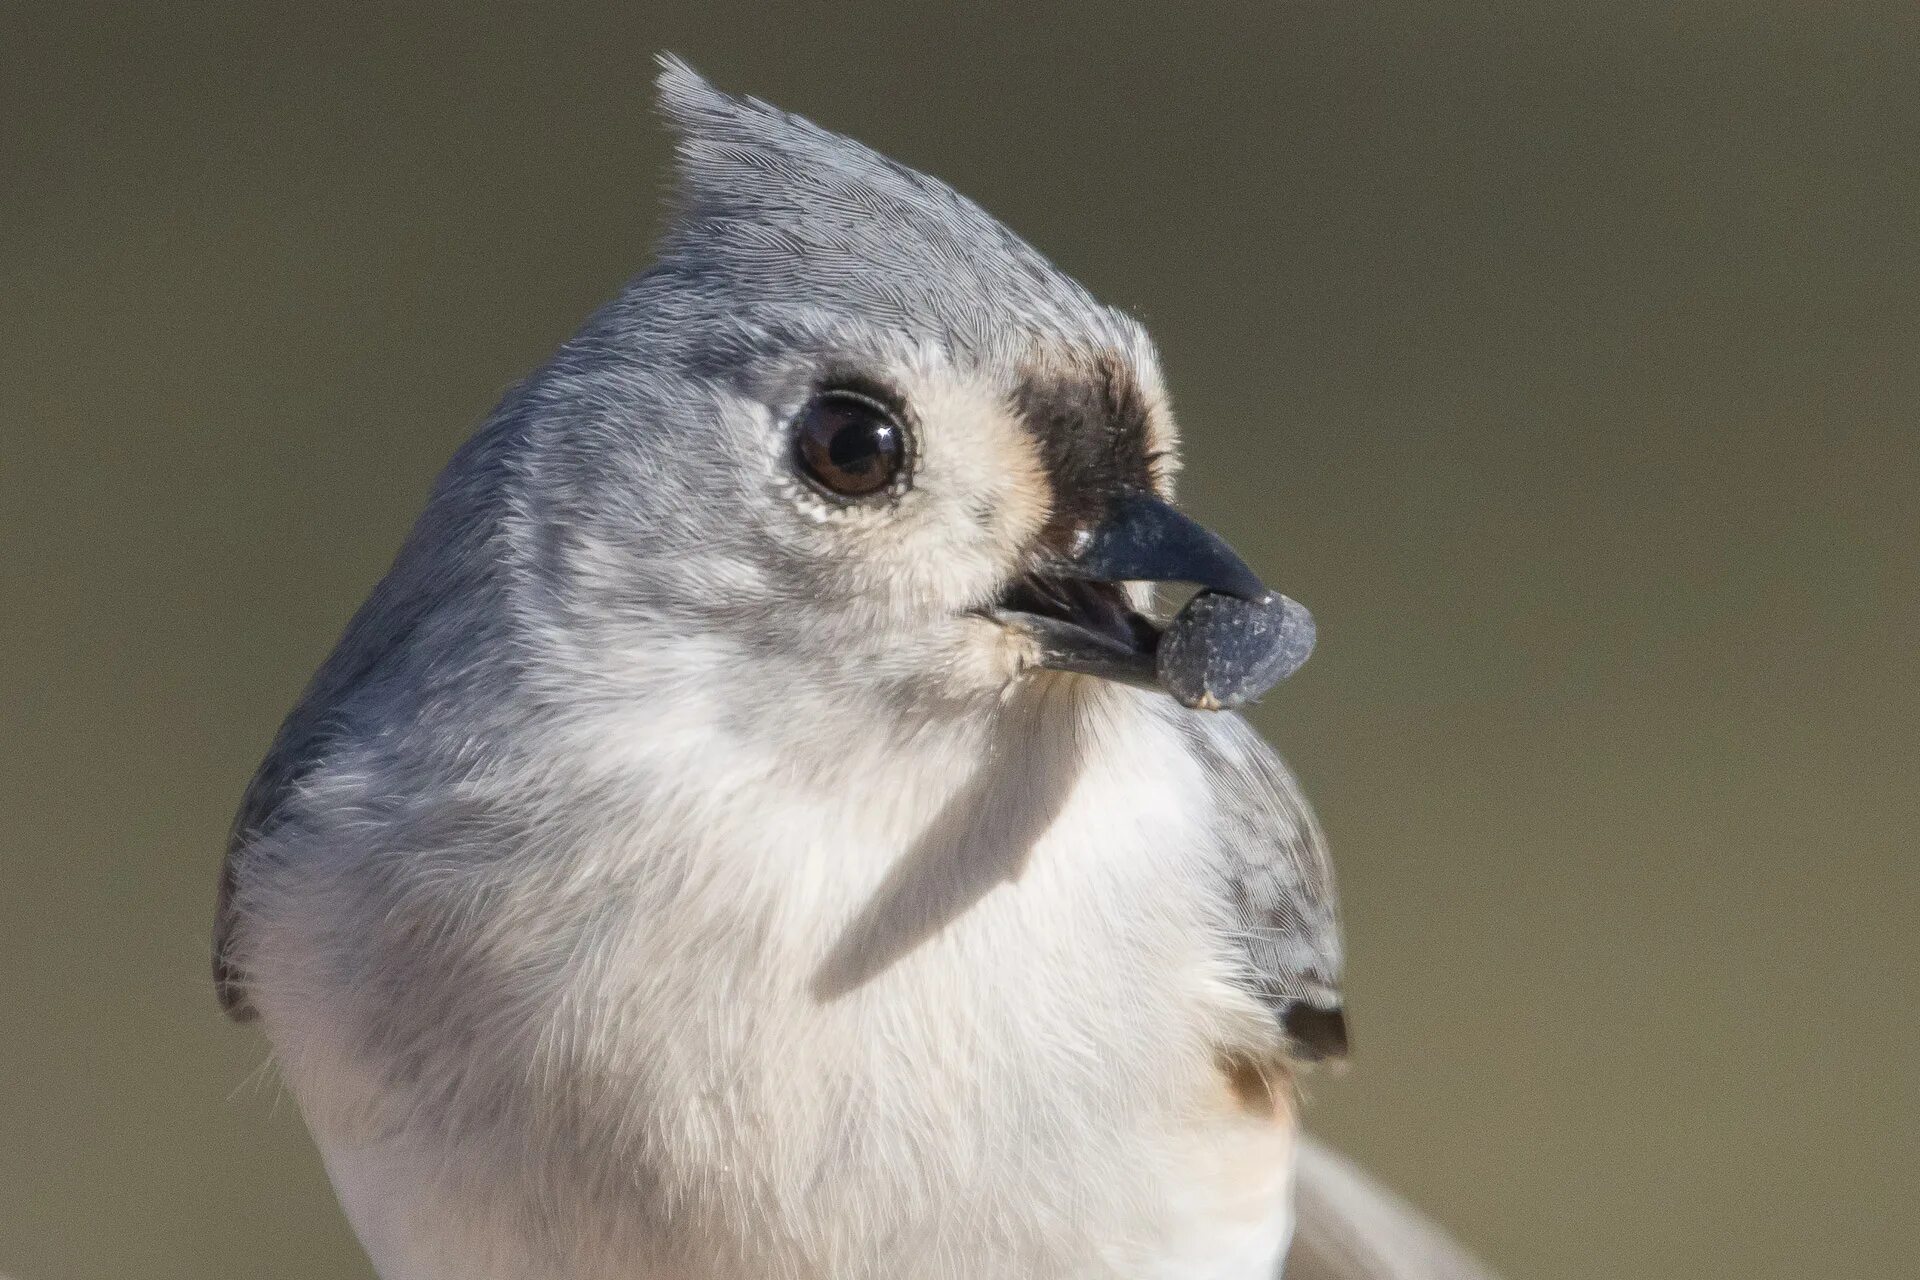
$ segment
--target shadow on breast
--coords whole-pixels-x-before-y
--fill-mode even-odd
[[[995,747],[894,864],[878,888],[842,932],[808,984],[816,1000],[831,1001],[860,987],[955,921],[999,884],[1017,879],[1026,868],[1033,849],[1063,809],[1086,760],[1071,680],[1056,680],[1037,688],[1034,696],[1009,706],[993,738]]]

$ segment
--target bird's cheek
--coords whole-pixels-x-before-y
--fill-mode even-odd
[[[974,529],[936,510],[924,508],[918,511],[904,511],[894,527],[879,532],[862,555],[861,573],[870,592],[893,602],[903,623],[926,622],[955,614],[997,593],[1006,576],[1005,561],[997,546]]]

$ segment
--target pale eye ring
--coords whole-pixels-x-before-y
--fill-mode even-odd
[[[866,498],[896,488],[908,460],[907,433],[895,414],[883,403],[861,393],[833,388],[816,394],[801,410],[795,420],[795,460],[802,473],[817,486],[838,498]]]

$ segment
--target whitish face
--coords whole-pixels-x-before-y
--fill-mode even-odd
[[[936,345],[885,342],[787,343],[740,378],[735,413],[752,421],[760,492],[754,496],[764,567],[786,609],[752,624],[777,631],[785,654],[811,654],[840,673],[940,687],[945,693],[995,692],[1028,672],[1052,668],[1153,686],[1160,629],[1142,614],[1147,582],[1177,580],[1251,598],[1264,592],[1257,579],[1223,544],[1168,505],[1177,444],[1151,348],[1138,336],[1124,347],[1041,346],[994,360],[957,361]]]

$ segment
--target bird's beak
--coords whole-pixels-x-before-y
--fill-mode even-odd
[[[1130,582],[1179,582],[1199,586],[1202,596],[1230,597],[1251,607],[1243,612],[1258,621],[1262,611],[1285,599],[1269,592],[1255,572],[1217,535],[1153,494],[1133,490],[1118,496],[1098,523],[1079,532],[1066,556],[1050,559],[1011,586],[993,611],[995,618],[1033,638],[1039,667],[1096,676],[1168,691],[1193,705],[1203,705],[1181,693],[1183,671],[1167,672],[1156,662],[1164,632],[1134,610],[1121,585]],[[1212,645],[1215,666],[1238,667],[1244,660],[1238,652],[1221,653]],[[1251,667],[1272,668],[1270,657],[1249,648],[1243,663]],[[1236,685],[1246,683],[1237,670],[1226,672]],[[1172,625],[1178,627],[1192,610],[1191,604]]]
[[[1130,491],[1116,500],[1105,519],[1081,535],[1073,555],[1054,571],[1090,581],[1111,582],[1183,582],[1250,601],[1262,598],[1268,591],[1258,576],[1219,536],[1154,495]]]

